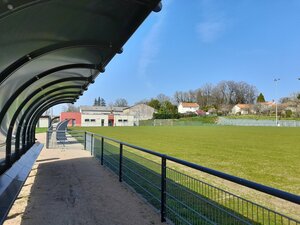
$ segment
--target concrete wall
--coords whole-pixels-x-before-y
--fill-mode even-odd
[[[128,108],[123,111],[124,115],[129,115],[134,116],[134,117],[136,121],[141,120],[148,120],[153,118],[153,114],[155,111],[155,109],[145,104],[138,104],[134,106]]]
[[[50,123],[50,117],[40,117],[38,122],[37,127],[42,128],[48,128]]]
[[[62,112],[60,116],[60,121],[63,121],[67,119],[72,119],[76,120],[73,122],[75,123],[74,126],[81,126],[81,113],[79,112]],[[68,124],[68,126],[72,126],[72,122],[71,120]]]
[[[116,115],[114,118],[114,126],[134,126],[134,116],[122,115]]]
[[[103,125],[106,126],[108,126],[108,115],[96,115],[86,114],[82,114],[82,121],[81,125],[84,126],[88,127],[89,126],[97,126],[99,127]],[[103,124],[102,122],[103,119]]]

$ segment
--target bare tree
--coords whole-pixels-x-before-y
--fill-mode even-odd
[[[118,98],[120,99],[116,99],[114,105],[114,106],[119,107],[127,107],[128,105],[128,104],[127,100],[123,98]]]
[[[166,96],[167,95],[160,93],[162,94],[160,94],[155,98],[161,103],[168,101],[171,101],[170,97]]]
[[[79,112],[80,111],[79,107],[77,107],[72,104],[69,103],[65,106],[63,106],[63,110],[61,111],[66,112]]]

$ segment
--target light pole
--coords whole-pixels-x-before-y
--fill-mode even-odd
[[[276,78],[275,80],[274,78],[275,86],[275,96],[276,94],[275,99],[276,97],[275,101],[276,113],[276,126],[278,126],[278,110],[277,97],[278,99],[277,92],[277,84],[279,80],[280,82],[280,78]]]

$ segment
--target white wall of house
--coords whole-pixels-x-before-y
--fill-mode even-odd
[[[81,125],[87,127],[95,127],[108,126],[108,122],[109,116],[107,115],[100,115],[86,114],[82,114],[82,121]],[[134,116],[122,115],[114,115],[114,126],[134,126]]]
[[[240,113],[241,115],[245,115],[249,114],[249,110],[247,109],[242,109],[238,106],[237,105],[233,107],[232,110],[232,114],[234,114],[235,115]]]
[[[197,112],[195,111],[199,110],[199,106],[195,107],[185,107],[180,103],[178,106],[178,112],[180,113],[184,113]]]
[[[114,118],[114,126],[134,126],[134,116],[126,115],[115,115]]]
[[[100,127],[101,126],[108,126],[108,115],[100,115],[86,114],[82,114],[81,117],[81,126],[85,126],[87,127],[92,126],[92,127],[96,126]]]
[[[42,128],[48,128],[50,123],[50,118],[48,117],[40,117],[38,122],[37,127]]]

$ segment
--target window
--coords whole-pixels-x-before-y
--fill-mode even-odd
[[[91,119],[91,122],[96,122],[96,120],[95,119]]]
[[[118,122],[122,122],[122,119],[118,119]]]
[[[128,122],[128,120],[126,119],[124,119],[123,122]]]
[[[89,119],[85,119],[85,122],[89,122],[90,120]]]

